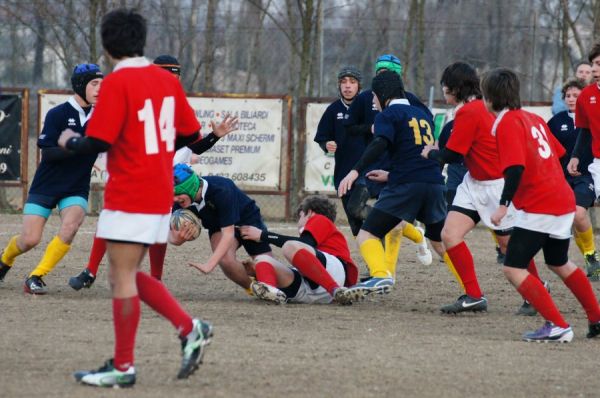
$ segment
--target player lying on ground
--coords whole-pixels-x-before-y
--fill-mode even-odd
[[[336,205],[324,196],[311,196],[304,199],[297,210],[299,237],[286,236],[251,226],[240,226],[241,237],[245,240],[268,243],[282,248],[282,253],[292,267],[283,264],[270,256],[256,256],[254,270],[256,281],[252,283],[252,290],[256,296],[264,300],[279,303],[291,302],[298,303],[330,303],[332,300],[341,304],[350,304],[352,300],[351,293],[343,286],[352,286],[357,282],[358,270],[351,257],[345,236],[335,227]]]
[[[438,250],[443,251],[440,234],[446,214],[443,179],[439,165],[434,161],[422,158],[420,154],[425,144],[433,144],[432,126],[434,121],[427,114],[418,108],[410,105],[405,96],[404,88],[400,75],[386,70],[375,77],[372,84],[375,104],[381,111],[375,118],[374,131],[375,137],[358,162],[340,183],[338,191],[338,196],[344,196],[349,192],[353,184],[368,166],[385,152],[389,150],[391,163],[388,181],[363,224],[357,237],[361,254],[369,268],[372,278],[351,288],[352,291],[363,296],[372,292],[385,293],[390,291],[395,282],[386,267],[383,240],[386,234],[402,221],[412,222],[416,219],[426,225],[426,235],[434,245],[438,245]]]
[[[508,212],[511,201],[517,210],[514,229],[508,244],[503,272],[517,290],[540,314],[546,321],[540,329],[523,334],[524,341],[545,342],[571,342],[574,332],[561,314],[543,284],[527,270],[529,262],[541,248],[549,269],[558,275],[584,308],[589,322],[588,339],[600,335],[600,307],[590,282],[583,271],[568,260],[569,241],[575,212],[575,196],[564,176],[559,158],[565,154],[565,150],[549,131],[548,127],[539,116],[522,110],[519,96],[520,86],[518,78],[514,72],[501,68],[490,71],[483,77],[481,85],[486,107],[497,116],[491,133],[497,141],[500,165],[505,181],[498,207],[491,216],[491,221],[499,226]]]
[[[34,248],[40,243],[46,222],[53,208],[58,207],[61,223],[58,233],[49,243],[43,256],[37,266],[25,280],[24,291],[31,294],[46,294],[48,290],[42,278],[48,274],[69,251],[73,240],[85,217],[90,186],[91,170],[98,154],[76,154],[68,153],[58,146],[57,141],[62,130],[69,128],[81,135],[85,134],[87,123],[93,113],[93,107],[97,100],[103,76],[98,66],[94,64],[80,64],[74,68],[71,78],[72,88],[75,93],[68,101],[49,110],[37,143],[42,155],[41,160],[33,179],[23,211],[24,216],[21,233],[11,238],[8,244],[2,252],[0,260],[0,282],[13,265],[16,257]]]
[[[244,266],[236,257],[237,250],[242,246],[252,258],[261,255],[272,256],[271,249],[268,243],[243,240],[235,226],[252,225],[262,229],[266,229],[259,209],[254,200],[249,197],[237,187],[232,180],[218,176],[210,176],[200,177],[186,164],[177,164],[173,169],[175,185],[175,195],[173,199],[177,207],[189,209],[202,221],[202,225],[207,229],[213,253],[205,263],[190,263],[190,265],[203,273],[210,273],[218,264],[226,276],[249,292],[251,281]],[[180,245],[193,239],[193,230],[182,227],[179,231],[171,230],[169,234],[169,242],[175,245]]]
[[[134,10],[120,9],[106,13],[101,22],[101,37],[106,56],[115,69],[105,80],[94,115],[90,121],[86,138],[70,130],[63,131],[59,139],[59,145],[75,153],[92,153],[107,152],[107,169],[110,176],[106,184],[104,206],[98,221],[97,236],[107,240],[107,245],[115,337],[114,357],[97,370],[75,372],[76,380],[87,385],[110,387],[127,387],[135,384],[134,349],[142,301],[171,322],[180,338],[182,359],[177,378],[186,378],[196,370],[201,362],[205,348],[212,336],[212,327],[209,323],[190,317],[161,282],[138,270],[149,245],[166,242],[168,236],[173,184],[172,165],[175,150],[198,139],[200,126],[179,81],[169,73],[153,65],[143,56],[147,29],[146,20]]]
[[[174,156],[173,164],[182,163],[192,164],[198,155],[208,150],[222,137],[236,130],[238,118],[225,115],[224,120],[218,124],[211,120],[212,132],[198,141],[187,146],[177,150]],[[86,268],[78,275],[70,278],[68,284],[75,290],[79,290],[83,288],[90,288],[95,280],[100,263],[106,251],[106,241],[95,236]],[[148,251],[149,255],[151,276],[159,280],[162,280],[164,261],[166,255],[167,243],[157,243],[150,246]],[[161,55],[153,61],[154,64],[168,71],[181,80],[180,72],[181,67],[178,61],[175,57],[168,55]]]
[[[588,168],[594,158],[590,146],[586,148],[580,159],[579,168],[582,174],[572,177],[568,172],[566,165],[571,156],[577,139],[577,131],[574,124],[575,111],[577,99],[585,86],[581,81],[574,79],[565,83],[562,89],[562,97],[568,109],[558,113],[548,121],[548,128],[566,150],[566,156],[561,159],[563,164],[563,171],[567,181],[575,193],[576,207],[573,229],[575,241],[585,260],[587,274],[590,280],[596,281],[600,280],[600,264],[594,241],[594,235],[590,218],[586,209],[593,207],[595,201],[594,182]]]

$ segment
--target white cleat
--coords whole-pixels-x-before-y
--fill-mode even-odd
[[[256,281],[251,283],[251,289],[255,296],[263,300],[277,304],[285,304],[287,301],[287,297],[284,292],[275,287],[274,287],[262,282]]]
[[[432,264],[433,258],[431,251],[428,247],[427,242],[423,228],[419,227],[415,228],[420,231],[423,237],[423,239],[421,243],[417,245],[417,249],[416,254],[418,261],[423,265],[427,266]]]

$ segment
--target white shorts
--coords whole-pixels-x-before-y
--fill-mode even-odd
[[[151,214],[131,213],[109,210],[103,209],[98,220],[96,236],[105,239],[146,244],[163,243],[167,242],[169,230],[169,223],[171,214]]]
[[[313,289],[306,279],[303,277],[297,293],[295,297],[289,298],[289,302],[295,303],[316,304],[327,304],[332,302],[332,297],[323,287],[319,286],[315,289]],[[321,252],[325,255],[326,261],[326,269],[329,274],[336,282],[339,286],[343,286],[346,278],[344,266],[338,258],[325,252]]]
[[[595,195],[597,199],[600,195],[600,159],[596,158],[594,158],[593,162],[588,166],[588,170],[590,173],[594,182],[594,185]]]
[[[516,216],[515,227],[543,233],[548,233],[551,238],[558,239],[569,239],[571,236],[571,228],[574,220],[575,212],[559,216],[544,214],[528,213],[522,210],[516,210]]]
[[[499,226],[492,225],[491,217],[498,207],[504,184],[504,179],[480,181],[472,178],[468,171],[464,177],[463,181],[457,188],[456,195],[453,201],[452,205],[469,210],[477,211],[478,215],[485,226],[493,230],[506,230],[514,227],[515,217],[515,207],[511,204],[506,215]]]

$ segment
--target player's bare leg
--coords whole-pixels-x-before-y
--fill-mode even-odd
[[[231,280],[246,290],[249,291],[251,283],[252,282],[245,269],[243,264],[237,259],[236,254],[239,244],[235,239],[227,252],[219,262],[219,264],[224,274]],[[210,240],[212,250],[215,250],[219,243],[222,235],[221,232],[216,232],[211,235]]]

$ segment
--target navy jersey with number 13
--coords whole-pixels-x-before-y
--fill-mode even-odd
[[[389,106],[377,115],[375,119],[375,136],[380,136],[388,140],[392,144],[389,148],[391,168],[388,180],[390,186],[398,184],[418,182],[438,184],[443,184],[444,180],[437,162],[422,157],[421,153],[424,145],[434,145],[433,128],[433,121],[430,116],[418,108],[410,105],[407,99],[396,99],[390,102]]]

